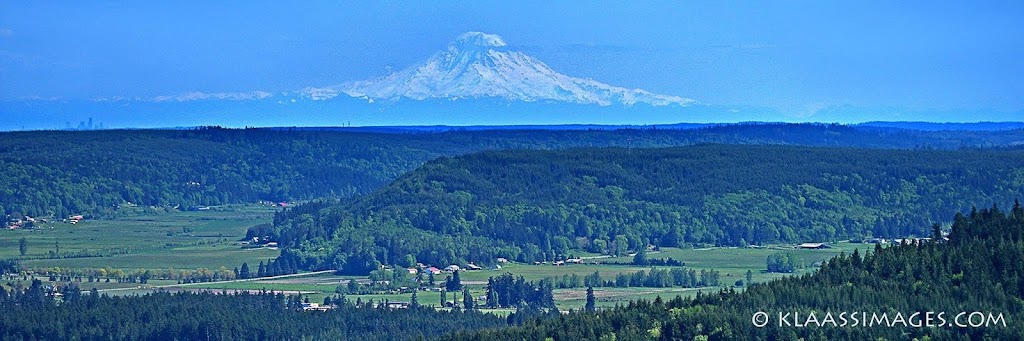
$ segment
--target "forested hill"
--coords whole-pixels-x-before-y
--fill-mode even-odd
[[[986,131],[1005,130],[1020,129],[1024,128],[1024,122],[988,122],[966,123],[944,123],[922,122],[866,122],[855,125],[859,127],[890,128],[893,129],[908,129],[926,131],[950,131],[954,130],[967,131]]]
[[[786,242],[832,241],[849,238],[925,236],[932,223],[944,221],[945,212],[969,211],[974,202],[1007,202],[1024,195],[1024,149],[939,151],[773,146],[698,145],[687,147],[650,149],[628,148],[577,149],[553,151],[491,151],[434,160],[376,192],[332,206],[316,205],[289,210],[276,218],[276,230],[268,233],[289,249],[284,256],[300,255],[307,267],[359,267],[379,261],[385,263],[410,256],[436,265],[466,261],[487,262],[498,256],[529,262],[566,257],[573,248],[605,253],[622,253],[652,245],[741,245]]]
[[[731,290],[700,295],[692,299],[670,298],[638,302],[598,312],[576,312],[557,318],[533,320],[519,327],[458,333],[444,338],[452,340],[484,340],[553,339],[558,340],[637,339],[684,340],[933,340],[1023,340],[1024,286],[1024,234],[1024,210],[1018,204],[1008,211],[995,207],[955,216],[949,241],[934,240],[921,243],[876,248],[868,253],[857,252],[832,259],[817,272],[753,285],[741,294]],[[753,325],[757,312],[766,312],[768,320],[760,319],[761,327]]]
[[[304,312],[302,295],[260,292],[185,292],[171,293],[160,291],[143,295],[111,296],[94,291],[80,292],[76,283],[65,283],[61,298],[55,300],[37,279],[29,288],[15,287],[10,293],[0,287],[0,338],[4,340],[421,340],[455,331],[507,327],[506,319],[476,311],[445,311],[426,308],[397,309],[367,304],[356,306],[348,302],[338,302],[334,309],[322,312]]]
[[[653,129],[601,131],[546,131],[524,130],[459,131],[390,134],[335,131],[272,129],[229,129],[209,128],[189,130],[69,131],[14,132],[0,133],[0,214],[65,217],[72,214],[100,217],[115,215],[117,206],[131,205],[186,208],[197,206],[252,202],[259,200],[279,201],[348,196],[373,190],[433,158],[495,149],[555,149],[579,147],[664,147],[706,142],[748,144],[783,144],[893,148],[951,148],[1005,146],[1024,142],[1024,130],[989,132],[956,132],[884,131],[833,125],[756,124],[722,126],[688,130],[661,130]]]

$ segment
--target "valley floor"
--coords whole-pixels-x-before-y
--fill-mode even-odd
[[[257,247],[240,242],[249,226],[269,222],[274,209],[264,206],[247,205],[216,208],[210,211],[145,214],[113,220],[84,221],[78,224],[55,223],[31,230],[0,230],[0,258],[22,258],[22,264],[35,272],[34,277],[49,283],[50,277],[42,273],[70,273],[85,269],[103,269],[104,273],[150,271],[155,273],[163,270],[229,272],[246,261],[254,272],[258,262],[277,257],[277,248]],[[791,245],[773,245],[755,248],[717,247],[696,249],[665,248],[647,253],[649,259],[672,259],[683,262],[688,270],[717,270],[720,274],[720,286],[742,289],[736,282],[745,281],[748,269],[754,282],[763,282],[791,274],[765,272],[765,260],[770,255],[783,252],[795,255],[800,261],[796,274],[812,271],[818,264],[844,252],[848,254],[859,247],[862,252],[874,245],[840,242],[830,248],[816,250],[798,249]],[[150,279],[146,283],[72,279],[84,290],[96,289],[111,295],[141,294],[156,290],[233,292],[262,290],[304,295],[315,303],[335,294],[351,280],[366,286],[371,281],[367,276],[336,276],[330,270],[274,277],[183,284],[173,279]],[[633,266],[631,254],[618,257],[584,254],[584,264],[556,266],[549,264],[504,264],[501,269],[461,271],[461,280],[475,298],[484,297],[487,279],[508,272],[532,282],[548,278],[558,280],[565,276],[585,277],[598,271],[603,280],[614,280],[617,275],[672,267]],[[717,291],[718,287],[689,288],[677,287],[599,287],[594,289],[597,307],[608,307],[638,299],[695,295],[699,291]],[[580,309],[585,303],[585,286],[558,288],[553,292],[556,304],[561,310]],[[412,300],[410,290],[345,296],[348,300],[406,302]],[[417,292],[419,303],[440,308],[440,287],[449,273],[436,276],[436,287]],[[18,242],[24,237],[28,246],[26,256],[18,255]],[[30,277],[8,277],[8,283],[15,283]],[[507,314],[509,309],[494,309],[494,313]],[[67,280],[59,279],[49,284],[64,284]]]

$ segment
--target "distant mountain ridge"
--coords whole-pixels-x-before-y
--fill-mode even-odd
[[[0,132],[0,178],[0,206],[0,215],[17,213],[35,216],[81,214],[92,216],[112,216],[115,206],[128,202],[143,206],[184,207],[254,202],[258,200],[279,201],[345,197],[369,192],[388,184],[400,175],[438,157],[462,155],[485,150],[593,148],[608,147],[633,148],[667,147],[711,143],[829,146],[912,149],[917,148],[944,149],[1024,146],[1024,130],[981,132],[933,132],[868,129],[837,125],[800,124],[714,125],[695,129],[638,127],[617,129],[582,127],[578,129],[480,129],[436,126],[428,130],[411,130],[407,127],[309,127],[242,129],[201,128],[197,129]],[[89,156],[89,162],[79,162],[83,154]]]
[[[889,128],[904,129],[926,131],[990,131],[1020,129],[1024,129],[1024,122],[978,122],[960,123],[950,122],[946,123],[928,122],[897,122],[873,121],[854,125],[858,127],[879,128]]]
[[[615,104],[630,105],[641,103],[657,106],[679,105],[684,106],[691,104],[694,100],[681,97],[655,94],[639,89],[631,89],[609,85],[590,79],[576,78],[559,73],[541,61],[522,52],[510,48],[500,36],[479,32],[467,32],[460,36],[443,51],[434,55],[421,64],[375,79],[345,83],[339,86],[324,88],[308,88],[303,91],[312,98],[329,98],[340,93],[371,100],[398,100],[404,98],[418,100],[437,98],[454,100],[468,98],[496,98],[515,101],[553,101],[606,106]]]
[[[341,127],[324,126],[320,127],[268,127],[268,129],[289,130],[334,131],[351,131],[389,133],[428,132],[469,131],[493,131],[504,130],[508,131],[541,130],[557,131],[588,130],[620,130],[624,129],[637,130],[686,130],[706,128],[718,128],[760,126],[768,127],[786,125],[784,122],[754,122],[724,123],[692,123],[616,125],[612,124],[538,124],[516,125],[395,125],[373,126]],[[991,132],[1020,129],[1024,129],[1024,122],[974,122],[952,123],[914,122],[898,122],[876,121],[847,125],[839,125],[866,130],[903,130],[923,132],[957,131],[970,132]],[[827,126],[833,124],[827,123],[804,123],[795,125],[815,126]]]
[[[559,73],[543,62],[518,50],[497,35],[479,32],[467,32],[421,63],[378,78],[290,90],[270,89],[235,92],[204,92],[197,89],[174,95],[139,97],[112,96],[89,99],[59,98],[31,98],[0,100],[0,130],[73,129],[94,118],[106,127],[129,128],[157,128],[203,126],[254,127],[287,127],[362,126],[374,130],[434,130],[405,127],[426,126],[448,126],[439,130],[474,130],[513,129],[522,124],[530,125],[528,129],[610,129],[644,127],[671,129],[676,122],[710,125],[763,121],[860,123],[857,127],[876,129],[907,129],[927,131],[965,130],[970,131],[1024,129],[1023,111],[971,110],[937,110],[891,107],[862,107],[836,104],[808,113],[795,113],[776,108],[745,105],[699,103],[691,99],[605,84],[592,79],[574,77]],[[968,121],[992,121],[969,123],[926,123],[930,121]],[[897,122],[875,122],[878,118]]]

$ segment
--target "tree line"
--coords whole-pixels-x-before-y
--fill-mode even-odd
[[[486,306],[489,308],[520,308],[524,305],[532,307],[535,309],[555,309],[555,305],[553,295],[553,285],[550,280],[544,280],[537,282],[526,281],[523,276],[514,277],[511,273],[505,273],[496,277],[489,277],[486,287]]]
[[[742,293],[729,288],[712,293],[701,292],[695,297],[635,301],[626,305],[592,312],[572,312],[559,318],[534,318],[519,325],[501,329],[458,332],[441,338],[447,340],[525,339],[632,339],[691,340],[870,339],[1021,339],[1024,335],[1019,316],[1024,312],[1024,265],[1017,260],[1024,259],[1024,209],[1017,203],[1008,212],[996,206],[955,215],[948,241],[942,238],[941,228],[936,228],[931,240],[883,247],[876,244],[872,250],[839,255],[827,262],[816,272],[752,285]],[[773,320],[765,326],[755,326],[751,318],[758,312],[769,312],[772,319],[780,318],[777,312],[798,312],[805,318],[814,312],[821,322],[827,313],[864,312],[886,315],[885,320],[871,326],[857,325],[838,326],[827,323],[800,327]],[[965,327],[953,324],[959,312],[981,312],[1003,317],[973,319],[981,327]],[[947,323],[936,327],[923,326],[925,314],[934,313],[932,324]],[[834,316],[835,325],[842,320]],[[971,325],[962,318],[959,323]]]
[[[621,255],[655,246],[739,246],[797,242],[925,236],[932,224],[947,221],[942,212],[966,212],[972,202],[1005,202],[1024,194],[1024,149],[939,151],[773,146],[700,145],[687,147],[647,149],[604,148],[551,151],[491,151],[434,160],[374,192],[349,199],[304,205],[277,213],[273,226],[258,231],[284,248],[282,255],[299,258],[300,268],[341,270],[363,275],[377,266],[408,258],[431,264],[491,263],[498,257],[527,262],[563,260],[576,251]]]
[[[83,294],[76,290],[65,290],[61,300],[54,299],[53,291],[35,280],[30,287],[8,290],[0,288],[0,339],[98,340],[121,339],[144,340],[170,339],[249,340],[352,339],[386,339],[409,340],[438,336],[453,331],[507,326],[505,319],[471,310],[445,311],[424,308],[408,309],[390,309],[383,305],[355,305],[343,300],[331,302],[336,308],[323,312],[304,312],[301,307],[304,300],[297,295],[246,292],[235,294],[203,292],[156,293],[128,296],[109,296],[95,292]]]
[[[680,267],[676,267],[669,269],[662,269],[652,268],[646,271],[642,270],[631,273],[618,273],[612,278],[606,279],[597,271],[581,278],[574,273],[570,275],[566,274],[559,278],[553,277],[547,279],[553,282],[556,287],[561,288],[602,287],[651,287],[655,288],[674,287],[694,288],[699,287],[715,287],[720,285],[720,273],[713,269],[690,270]]]
[[[787,144],[900,148],[952,148],[1007,145],[1024,137],[1022,130],[990,132],[925,132],[906,130],[889,131],[833,125],[795,124],[750,125],[746,124],[687,130],[641,129],[570,131],[510,130],[403,133],[398,134],[294,129],[227,129],[215,127],[175,130],[131,130],[0,132],[0,216],[66,218],[71,215],[83,215],[89,218],[113,217],[124,213],[118,207],[131,206],[154,210],[195,208],[205,206],[262,201],[283,201],[346,197],[374,190],[431,159],[486,150],[523,149],[556,149],[580,147],[663,147],[708,142],[750,144]]]

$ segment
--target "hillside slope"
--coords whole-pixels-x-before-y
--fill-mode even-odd
[[[284,256],[300,256],[307,267],[338,268],[357,255],[359,267],[376,261],[387,263],[410,256],[435,264],[460,263],[464,261],[488,262],[498,256],[528,262],[566,257],[574,250],[618,254],[652,245],[738,245],[809,241],[825,242],[851,238],[925,236],[932,223],[944,221],[944,212],[967,212],[973,202],[1007,202],[1024,195],[1024,150],[993,150],[926,151],[778,146],[699,145],[688,147],[650,149],[600,148],[547,151],[492,151],[433,160],[375,192],[333,205],[311,205],[279,214],[274,231],[266,232],[290,249]]]
[[[954,132],[872,131],[843,126],[774,124],[770,125],[736,125],[689,130],[669,130],[657,129],[544,131],[532,130],[452,131],[437,133],[371,133],[324,129],[234,129],[0,132],[0,214],[64,217],[71,214],[101,217],[119,214],[116,207],[130,204],[169,208],[269,201],[304,200],[327,197],[338,198],[369,192],[436,157],[458,155],[484,150],[527,149],[558,149],[580,147],[664,147],[706,142],[752,144],[788,144],[893,148],[959,148],[965,146],[1001,146],[1024,141],[1024,130],[993,132]]]
[[[949,242],[910,244],[875,249],[869,253],[858,252],[834,258],[815,273],[756,284],[739,293],[730,289],[691,298],[660,299],[638,302],[594,313],[574,312],[558,318],[537,319],[516,327],[455,333],[444,340],[535,339],[576,340],[593,339],[730,340],[876,340],[939,340],[972,339],[1018,340],[1024,338],[1021,323],[1024,263],[1013,261],[1024,257],[1024,209],[1016,205],[1009,212],[995,207],[955,216]],[[755,318],[759,312],[767,313],[767,320]],[[754,326],[754,320],[765,324],[760,327]]]

